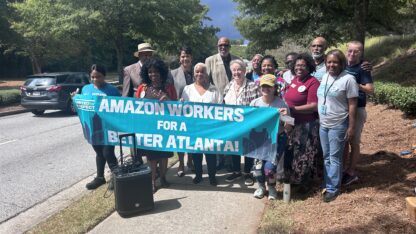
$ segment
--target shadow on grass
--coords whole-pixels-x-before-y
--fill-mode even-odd
[[[374,74],[374,80],[379,81],[383,81],[395,83],[399,84],[403,86],[416,86],[416,79],[411,79],[415,77],[414,70],[414,66],[416,63],[416,53],[399,57],[387,63],[379,68]],[[400,76],[396,75],[400,73]]]

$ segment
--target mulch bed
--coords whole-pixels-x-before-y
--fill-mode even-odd
[[[298,199],[305,200],[295,207],[292,217],[294,222],[293,231],[301,233],[351,233],[416,233],[416,223],[411,221],[407,215],[405,198],[409,196],[415,196],[414,189],[416,185],[416,156],[400,157],[400,151],[409,150],[416,145],[416,137],[415,118],[403,116],[401,111],[391,109],[383,105],[374,105],[370,103],[367,107],[368,119],[363,131],[361,148],[362,156],[357,170],[360,180],[356,183],[342,190],[342,194],[334,201],[328,204],[323,202],[318,185],[313,193],[306,196],[297,195]]]

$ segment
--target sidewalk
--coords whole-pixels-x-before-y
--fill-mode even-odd
[[[260,222],[267,198],[260,200],[253,197],[255,186],[245,186],[243,179],[236,180],[234,183],[228,183],[224,181],[228,174],[223,171],[217,172],[218,187],[210,186],[206,173],[202,183],[195,186],[192,182],[193,174],[186,174],[185,177],[179,178],[176,174],[178,163],[169,169],[167,177],[171,185],[168,189],[160,189],[154,194],[155,206],[154,210],[129,218],[122,218],[115,212],[89,232],[93,234],[97,233],[213,233],[255,233]]]

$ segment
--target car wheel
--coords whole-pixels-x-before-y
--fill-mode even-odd
[[[77,112],[73,104],[72,99],[69,99],[67,106],[66,112],[72,115],[76,114]]]
[[[45,110],[33,110],[31,111],[34,115],[39,116],[40,116],[44,114]]]

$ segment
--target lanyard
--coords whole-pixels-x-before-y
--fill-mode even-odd
[[[339,75],[338,76],[334,78],[333,82],[331,84],[328,89],[326,88],[328,83],[329,75],[328,73],[327,76],[324,92],[324,101],[323,105],[327,104],[326,103],[327,96],[329,92],[330,89],[338,77]]]

